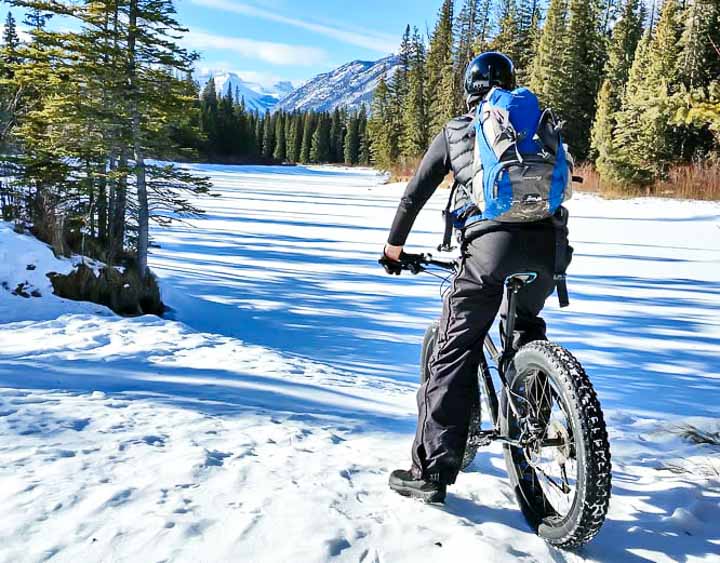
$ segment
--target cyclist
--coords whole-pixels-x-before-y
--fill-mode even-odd
[[[461,234],[461,254],[459,271],[445,297],[437,344],[430,366],[430,376],[418,391],[417,398],[419,412],[416,436],[412,448],[412,466],[410,470],[396,470],[390,475],[389,487],[401,494],[432,502],[444,502],[447,486],[454,483],[459,472],[467,439],[470,414],[478,395],[478,372],[484,339],[501,307],[505,277],[513,273],[530,270],[539,274],[537,281],[523,290],[519,296],[515,343],[518,347],[530,341],[546,338],[546,324],[538,315],[556,285],[554,274],[569,264],[572,250],[567,243],[567,213],[562,207],[552,218],[528,223],[502,223],[488,220],[468,221]],[[475,142],[474,115],[478,105],[495,86],[508,91],[515,89],[515,72],[513,62],[504,54],[489,52],[476,57],[466,69],[464,85],[468,113],[451,120],[433,141],[401,199],[381,260],[388,273],[397,275],[402,271],[403,249],[417,215],[449,172],[453,172],[455,184],[465,186],[472,180]],[[470,215],[481,213],[476,207]]]

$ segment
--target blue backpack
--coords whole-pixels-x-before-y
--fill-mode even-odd
[[[572,158],[566,150],[560,134],[561,127],[551,110],[542,111],[537,97],[527,87],[510,91],[494,88],[478,107],[475,120],[475,148],[472,185],[470,192],[473,202],[482,212],[482,219],[513,223],[538,221],[553,215],[564,201],[572,197]]]

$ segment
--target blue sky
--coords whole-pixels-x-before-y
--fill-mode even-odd
[[[375,60],[396,50],[406,24],[416,25],[421,29],[433,25],[441,0],[178,0],[177,7],[181,22],[191,30],[184,44],[202,53],[202,59],[198,66],[203,70],[227,70],[235,72],[247,79],[267,84],[280,80],[289,80],[298,83],[355,59]]]
[[[353,60],[376,60],[397,50],[405,25],[417,26],[422,30],[433,26],[442,0],[175,0],[180,22],[190,30],[183,42],[186,47],[201,53],[198,71],[232,71],[247,80],[269,86],[281,80],[291,80],[295,85]],[[22,35],[23,10],[12,7]],[[0,0],[0,27],[10,6]],[[72,24],[54,19],[49,26],[63,25],[73,28]]]

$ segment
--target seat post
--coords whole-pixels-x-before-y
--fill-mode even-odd
[[[513,335],[516,322],[517,306],[517,295],[522,286],[521,281],[511,278],[506,282],[506,286],[508,306],[503,346],[503,355],[507,360],[513,356]]]

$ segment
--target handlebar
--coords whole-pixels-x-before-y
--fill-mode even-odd
[[[458,266],[457,261],[446,261],[434,259],[431,254],[411,254],[403,253],[400,261],[402,269],[410,272],[415,275],[425,271],[427,266],[435,266],[450,271],[456,271]]]

